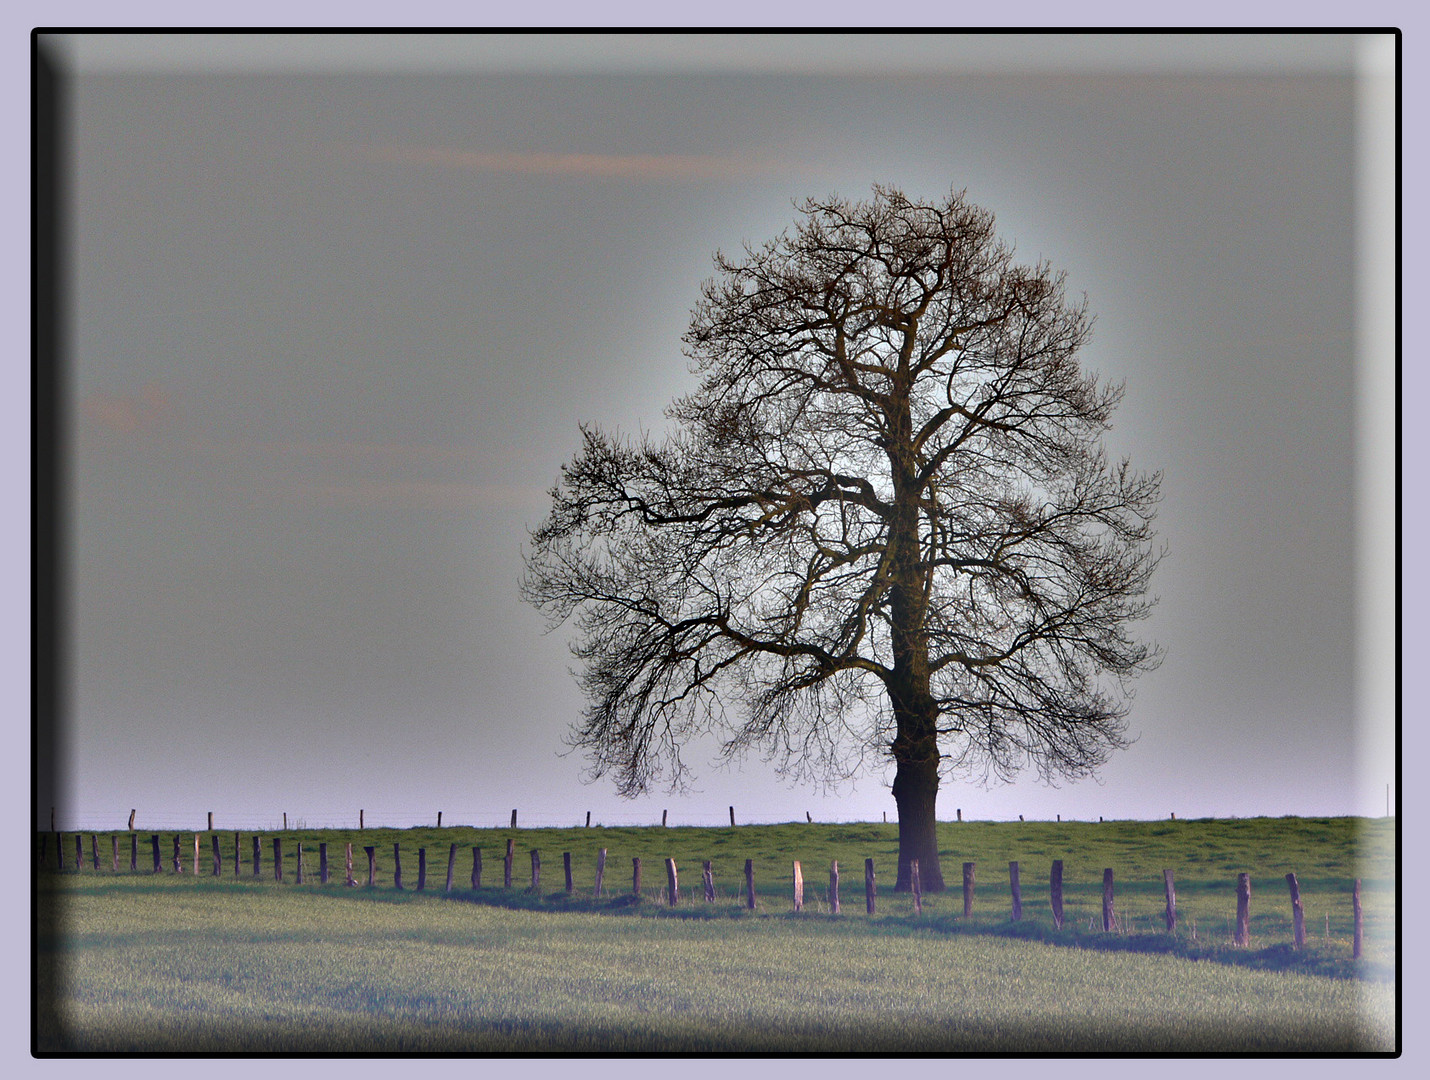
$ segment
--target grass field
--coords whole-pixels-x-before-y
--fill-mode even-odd
[[[1395,936],[1393,828],[1381,821],[1259,819],[1252,821],[950,824],[940,827],[948,893],[928,897],[918,917],[907,894],[891,893],[897,829],[880,825],[782,825],[733,829],[411,830],[282,834],[286,863],[305,845],[306,883],[272,881],[272,834],[264,835],[263,875],[253,878],[246,835],[242,877],[232,877],[232,833],[224,835],[224,876],[215,880],[205,837],[197,881],[192,874],[193,833],[182,834],[187,873],[171,874],[172,833],[161,840],[165,872],[154,876],[146,842],[137,872],[112,872],[107,837],[101,837],[101,869],[52,873],[38,875],[37,1048],[42,1051],[358,1050],[595,1050],[615,1052],[998,1050],[1383,1051],[1393,1049]],[[1238,870],[1253,879],[1251,946],[1233,949],[1229,941]],[[1284,873],[1298,873],[1308,922],[1308,947],[1294,951]],[[351,841],[359,880],[366,881],[365,844],[381,854],[377,888],[344,888],[341,853]],[[1054,931],[1047,900],[1047,868],[1054,857],[1065,861],[1066,921]],[[1367,944],[1361,960],[1350,959],[1350,886],[1361,877]],[[1120,931],[1100,931],[1102,866],[1115,870]],[[1162,924],[1162,867],[1176,871],[1180,926],[1168,935]],[[863,858],[874,857],[882,884],[877,916],[864,913]],[[745,857],[756,859],[759,909],[748,914],[739,895]],[[1022,864],[1023,921],[1010,920],[1007,861]],[[790,863],[798,857],[806,868],[806,910],[790,912]],[[828,913],[828,866],[836,858],[843,869],[843,915]],[[664,904],[666,856],[681,869],[682,902],[673,911]],[[962,916],[961,867],[977,862],[974,913]],[[592,896],[596,851],[608,848],[606,896]],[[718,900],[704,902],[699,870],[705,857],[714,863]],[[517,841],[512,890],[501,888],[506,837]],[[328,842],[333,881],[317,885],[316,845]],[[471,847],[484,850],[484,888],[470,889]],[[405,890],[392,888],[392,844],[401,844]],[[633,856],[645,863],[643,899],[630,897]],[[542,851],[542,889],[529,890],[531,849]],[[428,852],[427,891],[415,892],[417,849]],[[444,893],[448,849],[459,851],[453,893]],[[561,852],[571,851],[576,890],[565,893]]]

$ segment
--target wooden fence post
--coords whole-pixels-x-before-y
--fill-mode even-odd
[[[565,890],[568,895],[574,893],[574,885],[572,873],[571,852],[563,852],[563,865],[565,886]]]
[[[677,906],[678,896],[678,880],[677,867],[673,858],[667,857],[665,861],[668,881],[668,905],[672,907]]]
[[[260,837],[255,835],[252,839],[252,843],[253,853],[252,857],[253,869],[253,876],[258,879],[261,875],[261,852]]]
[[[1294,947],[1299,950],[1305,946],[1305,933],[1304,912],[1298,885],[1297,875],[1293,872],[1286,874],[1292,908],[1293,922],[1293,933]]]
[[[132,808],[129,816],[128,827],[128,831],[133,832],[135,827],[135,822],[136,810]]]
[[[1176,901],[1174,881],[1174,874],[1172,869],[1164,869],[1165,911],[1166,929],[1168,933],[1174,932],[1176,927]]]
[[[283,820],[283,831],[288,831],[288,818],[286,812],[283,812],[282,816]]]
[[[137,833],[131,832],[130,837],[131,842],[130,846],[131,850],[130,867],[131,872],[137,872],[137,858],[138,846]]]
[[[638,900],[641,894],[641,859],[638,857],[633,857],[633,877],[632,892]]]
[[[1104,932],[1109,932],[1114,929],[1116,923],[1114,905],[1114,874],[1112,868],[1105,868],[1103,876],[1103,892],[1102,919]]]
[[[504,877],[503,875],[504,888],[509,889],[512,887],[512,871],[514,856],[514,839],[508,838],[506,842],[506,849],[504,861]]]
[[[275,865],[274,870],[274,880],[281,882],[283,879],[283,871],[281,851],[281,838],[274,837],[273,841],[274,861]]]
[[[375,846],[365,846],[364,849],[368,863],[367,886],[371,887],[375,886]]]
[[[539,893],[540,885],[540,869],[541,865],[539,851],[535,849],[530,852],[531,862],[531,891],[534,893]]]
[[[588,828],[590,827],[591,817],[591,812],[589,809],[586,813],[585,827]]]
[[[426,851],[425,847],[420,847],[418,853],[418,877],[416,891],[425,891],[426,879]]]
[[[755,910],[756,904],[754,881],[754,865],[752,859],[747,859],[745,865],[746,895],[746,905],[748,910]]]
[[[607,848],[600,848],[598,855],[594,887],[594,894],[597,898],[602,895],[604,871],[607,855]]]
[[[217,877],[221,876],[222,866],[222,862],[220,848],[220,841],[218,835],[215,833],[211,835],[212,859],[212,872],[213,876]]]
[[[1012,921],[1021,921],[1021,893],[1020,888],[1019,865],[1018,861],[1010,861],[1009,866],[1010,888],[1012,903]]]
[[[442,811],[438,810],[436,828],[440,829],[442,821]]]
[[[921,881],[919,863],[918,859],[910,859],[910,877],[914,903],[915,915],[922,915]]]
[[[359,815],[359,829],[362,830],[365,828],[364,820],[365,814],[365,810],[360,808]]]
[[[117,874],[119,866],[118,845],[118,838],[117,834],[111,834],[112,860],[112,869]]]
[[[712,864],[710,860],[704,860],[702,868],[702,875],[704,890],[704,895],[706,902],[714,902],[715,898]]]
[[[803,905],[803,882],[801,864],[799,860],[793,860],[793,909],[797,912],[802,911]]]
[[[57,867],[60,871],[64,869],[63,837],[60,833],[54,832],[56,840],[57,863]]]
[[[91,833],[91,854],[93,869],[99,871],[99,858],[97,842],[97,836]]]
[[[355,887],[357,883],[353,875],[352,842],[346,843],[345,872],[345,886],[350,887]]]
[[[450,846],[448,863],[445,886],[445,892],[451,893],[453,884],[456,855],[458,845],[453,842]]]
[[[212,832],[213,830],[213,811],[207,811],[207,831]]]
[[[296,884],[301,885],[304,883],[304,869],[303,846],[300,840],[296,845],[296,859],[295,876]]]
[[[1063,860],[1054,860],[1051,867],[1050,882],[1051,906],[1055,929],[1061,929],[1063,922],[1063,896],[1062,892]]]
[[[320,885],[326,885],[329,881],[329,875],[327,849],[327,842],[320,842],[319,848],[320,866]]]
[[[180,875],[183,871],[181,859],[181,840],[180,836],[176,834],[173,839],[173,847],[172,858],[173,872]]]
[[[662,818],[661,825],[663,828],[667,826],[667,820],[668,810],[663,809],[662,814]]]
[[[836,915],[840,913],[839,883],[839,874],[838,863],[835,859],[831,862],[830,873],[830,900],[831,914]]]
[[[81,834],[75,833],[75,858],[76,870],[82,870],[84,862],[83,849],[83,839]]]
[[[866,909],[867,914],[872,915],[876,913],[876,878],[873,858],[865,858],[865,875]]]
[[[735,817],[734,808],[732,804],[729,808],[730,823],[731,827],[735,827]]]
[[[158,834],[151,834],[151,844],[153,860],[153,873],[161,873],[161,858]]]
[[[400,851],[400,845],[394,842],[394,860],[395,864],[394,875],[394,887],[399,890],[403,889],[401,872]]]
[[[236,831],[234,834],[234,846],[235,850],[234,865],[235,878],[241,876],[241,833]]]
[[[200,845],[201,834],[195,832],[194,837],[194,846],[193,873],[196,880],[199,873]]]
[[[481,887],[482,864],[481,847],[473,847],[473,866],[471,880],[472,888],[477,889]]]
[[[511,821],[510,828],[515,829],[517,826],[517,809],[513,808],[511,815]]]
[[[1362,956],[1363,938],[1363,917],[1361,899],[1361,879],[1357,878],[1354,883],[1352,901],[1353,899],[1353,959],[1358,959]]]
[[[1237,879],[1237,911],[1234,944],[1241,947],[1249,945],[1249,906],[1251,887],[1248,873],[1239,873]]]
[[[972,910],[975,882],[975,862],[964,862],[962,867],[963,877],[963,899],[964,917],[970,917]]]

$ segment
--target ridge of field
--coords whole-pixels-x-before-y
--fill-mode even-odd
[[[1081,822],[945,822],[938,827],[946,892],[924,895],[921,920],[952,932],[1026,938],[1102,949],[1164,952],[1231,963],[1384,981],[1394,978],[1396,954],[1396,823],[1394,819],[1280,818]],[[211,839],[218,836],[223,863],[219,882],[295,889],[300,845],[306,870],[304,889],[343,890],[346,844],[353,844],[355,880],[367,883],[366,845],[374,848],[376,893],[394,892],[395,855],[401,853],[404,890],[416,888],[419,850],[426,850],[428,893],[444,893],[449,852],[456,846],[452,897],[495,907],[707,918],[745,918],[744,863],[753,859],[758,916],[787,913],[792,907],[792,863],[801,861],[806,916],[829,913],[831,862],[839,862],[841,909],[846,917],[864,919],[864,859],[875,859],[878,920],[912,915],[912,898],[892,892],[898,845],[896,824],[792,824],[727,827],[642,827],[537,829],[415,828],[242,833],[238,840],[242,874],[234,876],[232,831],[159,833],[164,874],[154,878],[148,834],[139,834],[139,878],[193,886],[193,838],[200,835],[199,879],[212,885]],[[1252,877],[1251,948],[1231,948],[1237,874]],[[1287,872],[1298,877],[1308,937],[1307,948],[1294,950]],[[1063,860],[1064,926],[1052,926],[1048,879],[1053,859]],[[1113,868],[1118,934],[1101,932],[1103,868]],[[1351,961],[1354,882],[1360,878],[1365,932],[1362,959]],[[1175,934],[1166,933],[1163,869],[1174,871],[1178,922]],[[1008,862],[1019,861],[1023,920],[1012,922]],[[111,844],[105,842],[97,875],[86,846],[84,875],[98,882],[112,875]],[[962,865],[976,864],[972,915],[963,915]],[[675,860],[679,876],[679,907],[667,908],[666,857]],[[317,886],[317,847],[328,844],[330,884]],[[705,902],[700,870],[705,859],[712,862],[716,901]],[[473,847],[482,849],[482,889],[471,889]],[[607,850],[603,895],[593,895],[597,856]],[[280,841],[285,884],[273,883],[273,840]],[[632,860],[642,859],[642,899],[632,896]],[[513,842],[512,888],[502,887],[507,840]],[[174,838],[179,839],[185,875],[170,874]],[[540,888],[531,890],[531,851],[540,852]],[[119,877],[128,877],[128,834],[117,835],[122,849]],[[260,874],[252,873],[252,838],[260,838]],[[567,893],[562,855],[570,852],[573,890]]]

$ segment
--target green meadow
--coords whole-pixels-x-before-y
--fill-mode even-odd
[[[173,832],[161,834],[163,873],[153,874],[147,833],[140,833],[139,873],[129,871],[128,834],[120,834],[120,872],[113,872],[109,834],[99,834],[100,870],[93,869],[87,833],[83,870],[73,868],[73,835],[66,834],[66,867],[37,874],[36,1048],[42,1052],[363,1051],[595,1051],[613,1053],[996,1051],[1392,1052],[1396,1046],[1395,832],[1390,820],[1281,818],[1179,822],[949,823],[939,826],[946,893],[924,895],[921,913],[908,893],[894,893],[897,826],[800,824],[727,828],[295,830],[260,834],[261,872],[254,877],[250,834],[239,837],[240,873],[234,876],[232,832],[219,833],[223,870],[214,877],[210,834],[202,834],[198,877],[193,874],[193,832],[179,834],[185,873],[172,873]],[[1251,874],[1250,944],[1232,945],[1237,873]],[[1286,872],[1298,874],[1308,942],[1294,949]],[[1047,877],[1053,858],[1064,861],[1064,925],[1053,927]],[[1102,870],[1114,869],[1117,929],[1101,930]],[[1353,882],[1361,879],[1364,954],[1351,958]],[[1162,869],[1175,871],[1178,927],[1166,932]],[[879,889],[876,915],[865,914],[864,859],[874,858]],[[1023,918],[1012,920],[1008,862],[1019,861]],[[973,913],[963,915],[962,863],[975,863]],[[743,895],[745,859],[754,859],[757,908],[749,912]],[[804,909],[792,911],[793,861],[803,867]],[[840,864],[841,913],[831,912],[829,869]],[[665,859],[678,866],[678,904],[668,905]],[[608,851],[602,896],[592,893],[599,849]],[[352,843],[357,888],[343,885],[346,844]],[[702,861],[711,860],[717,897],[704,899]],[[472,848],[482,849],[482,888],[471,888]],[[328,846],[329,883],[319,884],[318,845]],[[503,887],[506,841],[513,840],[512,888]],[[376,885],[368,888],[365,845],[376,849]],[[274,880],[273,839],[281,840],[284,881]],[[642,894],[632,895],[632,858],[642,859]],[[532,850],[540,852],[540,887],[531,889]],[[417,890],[419,850],[426,851],[426,889]],[[452,891],[446,892],[448,853],[457,844]],[[563,853],[571,853],[573,890],[566,892]],[[403,889],[394,887],[395,844],[402,862]],[[305,880],[296,884],[300,843]]]

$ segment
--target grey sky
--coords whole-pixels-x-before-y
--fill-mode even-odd
[[[950,42],[950,63],[923,37],[917,63],[883,69],[866,41],[855,74],[818,74],[812,56],[850,70],[848,41],[787,43],[797,64],[726,41],[691,70],[663,43],[630,43],[636,72],[592,71],[585,43],[518,42],[495,74],[489,45],[425,71],[364,38],[358,72],[321,46],[309,74],[290,45],[253,52],[288,59],[257,76],[240,43],[182,71],[143,51],[74,49],[72,401],[75,680],[66,808],[73,820],[105,824],[142,805],[152,824],[187,823],[211,808],[225,821],[267,824],[284,811],[312,822],[446,820],[499,824],[514,806],[533,824],[658,819],[716,821],[731,802],[749,819],[876,818],[894,806],[878,770],[838,797],[786,787],[754,759],[740,772],[702,769],[697,794],[620,802],[608,787],[580,785],[581,760],[556,756],[579,703],[565,647],[517,597],[521,545],[584,421],[627,431],[662,428],[662,406],[692,385],[678,343],[714,250],[766,239],[793,222],[792,199],[833,191],[861,198],[877,180],[932,198],[964,186],[1026,259],[1049,258],[1099,316],[1086,365],[1128,385],[1111,444],[1141,468],[1165,470],[1159,609],[1145,631],[1168,649],[1162,669],[1141,681],[1130,724],[1141,739],[1090,785],[943,788],[942,815],[1072,817],[1381,812],[1393,770],[1385,668],[1358,671],[1356,640],[1385,634],[1386,611],[1358,616],[1377,580],[1357,570],[1393,558],[1389,526],[1357,530],[1357,507],[1391,479],[1362,460],[1369,426],[1357,418],[1358,176],[1357,49],[1345,38],[1161,45],[1006,38]]]

